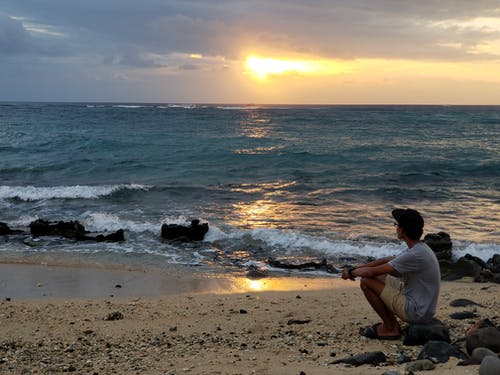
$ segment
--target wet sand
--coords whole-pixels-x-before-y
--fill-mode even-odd
[[[319,279],[282,277],[254,280],[216,276],[165,274],[155,272],[1,264],[0,269],[0,374],[72,372],[86,374],[298,374],[379,374],[389,370],[404,372],[406,365],[395,363],[401,351],[415,359],[422,346],[403,346],[401,341],[386,341],[370,340],[359,336],[359,328],[379,321],[359,290],[358,283],[330,278]],[[449,313],[472,309],[449,307],[449,301],[458,298],[469,298],[485,306],[476,308],[479,318],[498,319],[500,285],[459,281],[443,283],[437,317],[448,325],[453,341],[462,336],[473,320],[457,321],[449,318]],[[388,360],[386,364],[376,367],[365,365],[357,368],[331,364],[336,359],[369,351],[383,351]],[[479,366],[457,367],[457,358],[436,366],[435,374],[477,374]]]

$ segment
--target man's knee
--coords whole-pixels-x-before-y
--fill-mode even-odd
[[[364,291],[371,291],[379,295],[381,294],[385,286],[385,283],[381,281],[378,277],[373,278],[367,277],[362,277],[360,280],[360,288]]]

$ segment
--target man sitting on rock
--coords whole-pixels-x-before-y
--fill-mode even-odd
[[[402,320],[411,323],[425,324],[434,318],[440,289],[440,270],[438,261],[432,249],[420,240],[423,232],[424,220],[417,210],[410,209],[397,209],[392,211],[392,215],[396,221],[397,236],[407,244],[408,248],[397,256],[373,261],[355,268],[343,269],[342,278],[353,280],[357,277],[361,277],[360,286],[368,302],[383,321],[365,329],[362,334],[369,338],[392,340],[400,338],[401,334],[401,329],[396,316]],[[391,274],[396,271],[402,276],[402,282]]]

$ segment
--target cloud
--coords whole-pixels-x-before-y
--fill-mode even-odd
[[[9,54],[20,53],[24,52],[29,49],[30,43],[30,37],[29,33],[25,30],[21,22],[0,13],[0,54]]]

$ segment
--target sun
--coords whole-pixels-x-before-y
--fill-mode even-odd
[[[350,66],[337,60],[327,59],[303,59],[299,60],[268,57],[262,57],[254,55],[249,55],[246,59],[246,67],[251,74],[256,78],[263,81],[271,77],[289,75],[307,76],[318,75],[333,75],[350,72]]]
[[[314,67],[311,63],[304,61],[285,60],[273,58],[264,58],[251,55],[246,58],[246,66],[254,76],[260,79],[265,79],[270,75],[281,75],[289,73],[304,74],[309,74],[314,72]]]

